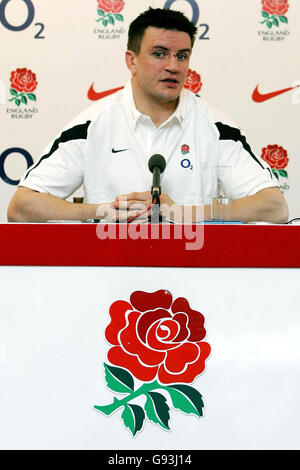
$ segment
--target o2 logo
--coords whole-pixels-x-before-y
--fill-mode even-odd
[[[30,154],[26,150],[21,148],[16,147],[14,148],[10,148],[6,150],[1,154],[0,155],[0,178],[6,183],[10,185],[16,186],[18,185],[20,180],[14,180],[8,177],[5,171],[5,162],[7,157],[12,154],[18,153],[22,155],[25,159],[27,164],[27,168],[28,168],[34,163],[32,158]]]
[[[187,159],[183,159],[181,162],[181,164],[182,168],[187,169],[193,170],[193,166],[191,164],[190,160],[186,158]]]
[[[192,10],[192,17],[191,21],[196,25],[198,23],[200,16],[200,10],[198,4],[195,0],[184,0],[191,6]],[[211,39],[207,36],[209,29],[209,25],[204,23],[203,23],[198,26],[203,29],[202,34],[199,36],[199,40],[207,40]],[[172,6],[177,0],[167,0],[164,6],[164,9],[170,9]]]
[[[18,31],[22,31],[28,28],[32,23],[34,19],[35,13],[34,5],[31,0],[18,0],[24,2],[27,8],[27,17],[23,24],[17,26],[10,23],[6,15],[6,6],[13,0],[3,0],[0,4],[0,22],[3,26],[9,30],[14,32]],[[37,33],[35,34],[34,38],[39,39],[43,39],[46,37],[41,34],[44,30],[44,23],[36,23],[33,25],[39,28]]]

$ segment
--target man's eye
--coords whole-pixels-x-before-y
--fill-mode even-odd
[[[158,58],[162,58],[164,57],[164,53],[161,51],[155,51],[153,54],[154,56]]]
[[[178,60],[182,61],[187,60],[187,56],[186,54],[182,54],[181,53],[177,54],[177,56]]]

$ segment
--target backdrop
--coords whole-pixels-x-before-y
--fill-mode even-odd
[[[300,2],[295,0],[138,0],[63,0],[1,0],[0,8],[0,221],[6,221],[7,206],[22,175],[66,124],[110,90],[123,86],[130,76],[124,60],[129,23],[141,12],[151,6],[182,10],[199,28],[198,37],[195,44],[186,86],[232,118],[242,129],[254,151],[271,165],[289,204],[291,218],[300,216],[299,190],[300,162],[299,137],[300,81],[299,56],[300,32],[297,21],[300,15]],[[83,195],[79,189],[75,195]]]

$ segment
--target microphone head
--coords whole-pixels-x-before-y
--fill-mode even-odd
[[[151,156],[148,163],[148,167],[151,172],[152,173],[153,173],[154,167],[158,167],[161,173],[165,170],[166,164],[165,158],[161,155],[159,154],[155,154]]]

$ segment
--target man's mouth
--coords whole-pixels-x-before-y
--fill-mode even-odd
[[[160,81],[164,83],[165,83],[169,86],[172,87],[176,87],[178,85],[179,81],[176,79],[167,78]]]

